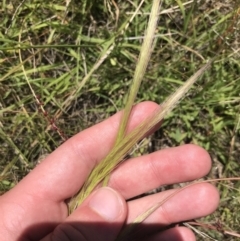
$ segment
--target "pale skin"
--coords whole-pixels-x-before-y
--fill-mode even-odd
[[[131,223],[136,217],[154,204],[163,200],[175,190],[160,193],[132,201],[125,201],[164,184],[170,184],[194,180],[207,174],[211,167],[211,161],[207,151],[195,145],[185,145],[158,151],[154,153],[140,157],[131,159],[115,170],[110,177],[109,186],[97,189],[69,216],[66,201],[78,191],[91,170],[109,151],[113,145],[120,119],[121,113],[118,113],[108,119],[72,137],[51,154],[10,191],[0,197],[0,232],[2,241],[96,241],[115,241],[122,227]],[[153,214],[144,221],[140,229],[138,240],[153,241],[157,240],[194,241],[195,237],[191,230],[180,226],[173,226],[168,229],[164,228],[171,224],[208,215],[218,207],[219,195],[215,187],[206,183],[202,183],[190,187],[178,193],[166,202]],[[157,105],[151,102],[144,102],[134,107],[133,114],[130,121],[129,130],[134,128],[154,110]],[[146,238],[142,234],[147,234]]]

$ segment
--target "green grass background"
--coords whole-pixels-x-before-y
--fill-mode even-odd
[[[129,22],[140,1],[94,0],[83,1],[69,0],[64,1],[58,0],[47,1],[27,0],[3,0],[0,9],[0,173],[0,192],[4,193],[18,183],[37,163],[61,144],[63,136],[68,137],[106,118],[124,107],[125,97],[131,82],[151,7],[152,1],[146,0],[139,12],[129,24]],[[227,177],[240,176],[240,12],[240,0],[224,1],[213,1],[201,0],[197,1],[163,0],[154,46],[154,51],[146,74],[138,95],[137,101],[150,100],[160,103],[173,92],[189,77],[198,70],[207,59],[218,56],[212,67],[187,95],[174,111],[166,118],[161,129],[142,143],[134,155],[138,155],[163,148],[175,146],[186,143],[194,143],[202,146],[208,150],[213,160],[213,169],[209,177]],[[230,181],[217,184],[221,194],[221,204],[217,212],[201,222],[214,224],[221,223],[224,230],[231,230],[240,233],[240,204],[239,183]],[[238,240],[231,236],[225,236],[204,228],[202,231],[219,240]],[[38,104],[27,82],[27,78],[42,105]],[[52,122],[61,130],[60,135],[53,127]],[[206,237],[197,236],[199,240],[211,240]],[[45,112],[42,112],[40,106],[44,108]]]

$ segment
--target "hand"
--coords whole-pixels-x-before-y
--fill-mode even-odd
[[[206,151],[196,145],[187,145],[166,149],[144,156],[131,159],[124,163],[112,173],[109,182],[109,187],[100,188],[92,193],[83,203],[80,207],[69,216],[67,206],[65,201],[73,196],[80,188],[91,170],[110,150],[114,142],[118,128],[121,112],[116,115],[72,137],[51,154],[31,172],[15,187],[0,198],[0,232],[2,241],[38,240],[47,241],[115,241],[122,227],[129,224],[140,214],[155,203],[159,202],[175,190],[170,190],[136,200],[126,201],[138,195],[164,184],[178,183],[197,179],[207,174],[211,166],[210,158]],[[165,228],[171,224],[208,215],[216,209],[219,201],[219,194],[213,185],[206,184],[197,184],[183,190],[167,201],[141,224],[139,233],[142,240],[162,240],[191,241],[195,240],[194,233],[185,227],[177,227]],[[128,130],[134,128],[156,108],[156,103],[146,102],[135,106]],[[147,238],[143,238],[147,234]]]

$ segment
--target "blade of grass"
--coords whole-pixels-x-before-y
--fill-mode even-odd
[[[29,164],[29,163],[26,157],[25,156],[18,147],[13,141],[5,132],[3,128],[4,127],[0,127],[0,136],[5,140],[14,151],[14,152],[18,157],[19,155],[19,159],[16,159],[10,163],[9,164],[2,172],[1,175],[5,174],[16,162],[18,160],[19,160],[26,166],[30,165]]]
[[[153,44],[156,28],[158,21],[159,17],[159,13],[161,5],[161,0],[155,0],[154,2],[153,0],[152,8],[145,36],[141,49],[133,79],[130,89],[127,102],[125,106],[123,117],[121,121],[116,141],[116,145],[124,138],[126,131],[126,129],[130,114],[137,94],[142,81],[146,71],[148,63],[152,53],[153,48]]]

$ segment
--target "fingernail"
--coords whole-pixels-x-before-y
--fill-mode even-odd
[[[107,187],[105,187],[96,191],[93,195],[89,203],[89,207],[94,211],[104,218],[106,220],[112,221],[119,217],[123,209],[122,201],[120,199],[116,192],[111,189]]]

